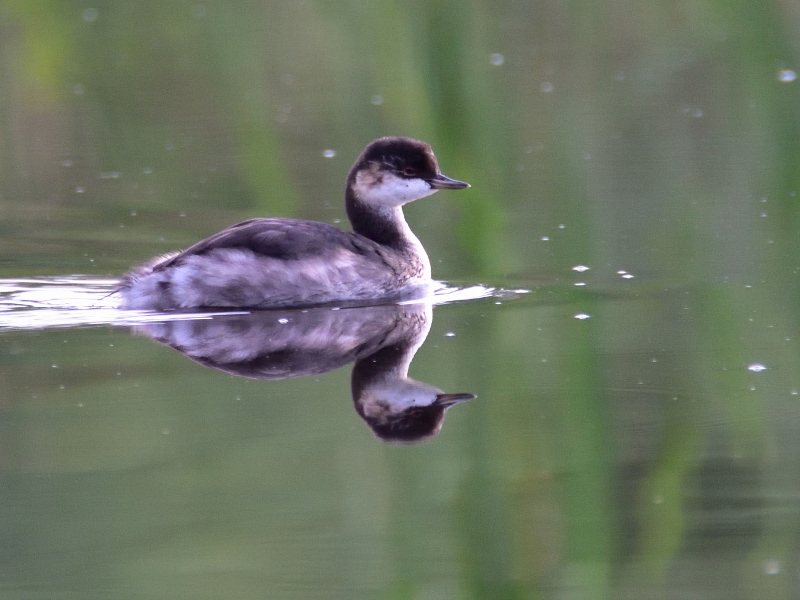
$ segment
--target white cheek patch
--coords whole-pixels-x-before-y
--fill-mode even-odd
[[[390,380],[369,388],[368,395],[363,406],[364,414],[369,417],[383,420],[392,415],[396,415],[405,410],[412,407],[426,407],[431,405],[443,391],[435,387],[412,379],[401,378],[396,380]]]
[[[384,173],[380,175],[370,171],[362,171],[357,174],[355,185],[355,190],[357,197],[367,204],[396,207],[430,195],[438,191],[421,179],[404,179],[390,173]]]

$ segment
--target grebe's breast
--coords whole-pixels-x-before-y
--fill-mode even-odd
[[[280,218],[259,218],[240,223],[198,243],[184,251],[151,264],[129,275],[120,289],[125,307],[135,309],[169,310],[192,307],[281,307],[321,304],[337,301],[355,301],[379,298],[426,281],[428,276],[419,258],[377,243],[361,235],[343,231],[326,223]]]

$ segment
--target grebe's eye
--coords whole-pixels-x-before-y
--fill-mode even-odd
[[[412,177],[416,176],[417,172],[413,167],[405,167],[402,171],[404,175],[408,177]]]

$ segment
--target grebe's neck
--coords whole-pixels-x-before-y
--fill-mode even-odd
[[[412,231],[406,221],[401,206],[384,206],[369,205],[358,198],[349,185],[346,194],[346,211],[354,233],[361,235],[400,254],[406,261],[416,263],[422,277],[429,280],[431,271],[429,259],[421,243]]]
[[[346,211],[354,232],[370,239],[380,244],[397,249],[401,247],[408,236],[414,237],[406,221],[401,207],[379,206],[370,205],[358,198],[352,189],[348,189],[346,196]]]

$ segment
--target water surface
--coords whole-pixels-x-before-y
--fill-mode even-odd
[[[437,2],[104,2],[0,1],[0,580],[1,598],[220,598],[795,598],[800,591],[800,333],[799,329],[800,14],[791,3],[617,3],[502,2],[484,5]],[[200,364],[197,344],[183,355],[166,332],[209,332],[235,323],[251,333],[280,322],[248,324],[236,315],[135,313],[116,310],[114,282],[132,266],[254,216],[288,216],[347,226],[342,199],[345,173],[367,142],[382,135],[408,135],[431,142],[444,172],[473,186],[456,194],[439,193],[406,208],[407,219],[431,255],[434,277],[449,283],[431,303],[430,331],[410,363],[408,377],[449,394],[478,395],[450,409],[438,435],[420,444],[385,444],[360,418],[351,392],[352,362],[301,377],[254,379]]]

